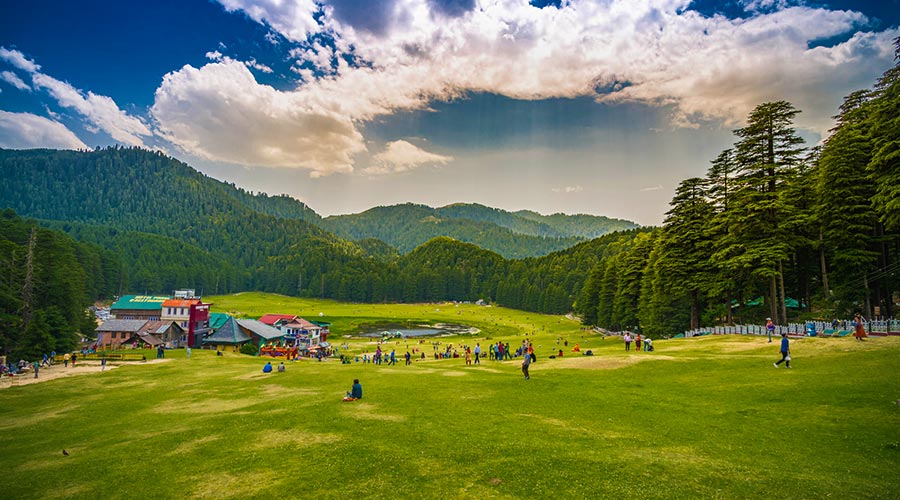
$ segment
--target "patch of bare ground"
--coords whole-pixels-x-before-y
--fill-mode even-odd
[[[287,430],[268,430],[260,432],[257,437],[252,446],[255,449],[264,449],[288,446],[292,448],[335,443],[340,440],[340,435],[331,433],[318,433],[310,432],[298,429],[291,429]]]
[[[670,356],[647,353],[646,355],[642,354],[636,354],[625,357],[593,356],[566,357],[549,362],[537,363],[532,365],[532,369],[542,366],[546,366],[550,368],[573,369],[610,370],[622,368],[646,361],[674,360],[679,358]]]
[[[211,435],[200,438],[186,441],[179,445],[166,455],[178,455],[190,453],[205,444],[219,440],[220,436],[213,436]]]
[[[22,427],[31,426],[49,420],[64,416],[76,409],[80,408],[80,405],[74,404],[50,408],[30,413],[26,416],[8,420],[0,424],[0,430],[7,430]]]
[[[49,490],[43,498],[49,499],[64,498],[88,497],[88,494],[94,487],[87,483],[70,483],[66,483],[66,487],[55,490]]]
[[[306,388],[285,387],[277,384],[266,384],[260,388],[260,393],[267,397],[273,399],[290,397],[313,396],[321,393],[317,390]]]
[[[275,471],[255,470],[254,471],[240,474],[228,472],[217,474],[213,480],[197,481],[189,494],[190,498],[202,499],[209,498],[215,499],[230,498],[256,498],[278,478]]]
[[[689,464],[693,465],[714,466],[720,464],[719,460],[704,456],[697,451],[690,447],[684,446],[679,447],[664,447],[640,448],[632,450],[629,454],[635,463],[645,463],[662,462],[670,464],[674,466]]]
[[[89,374],[97,374],[104,371],[99,361],[83,361],[74,366],[67,367],[57,364],[49,368],[41,368],[38,373],[38,378],[34,378],[33,372],[29,372],[25,374],[12,377],[6,376],[0,378],[0,389],[49,381],[73,376]],[[144,362],[118,363],[107,362],[106,371],[112,370],[120,366],[131,364],[145,365],[173,361],[170,359],[155,359]]]
[[[344,403],[344,408],[343,413],[352,418],[363,420],[374,420],[396,422],[404,421],[405,417],[401,415],[394,415],[377,413],[377,405],[368,403],[364,403],[357,401]]]
[[[20,470],[38,472],[46,472],[45,469],[56,467],[60,467],[66,465],[66,461],[73,460],[73,456],[78,457],[85,448],[76,447],[66,449],[69,456],[64,455],[61,449],[53,450],[52,452],[48,452],[40,458],[21,463],[16,467]]]
[[[257,404],[261,401],[254,398],[232,399],[221,399],[211,398],[201,401],[196,401],[181,399],[176,399],[168,401],[153,408],[152,412],[165,414],[180,413],[211,414],[229,412]]]

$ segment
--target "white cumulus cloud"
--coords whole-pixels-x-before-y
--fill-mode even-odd
[[[30,73],[33,73],[40,70],[40,66],[27,58],[22,52],[12,49],[7,49],[4,47],[0,47],[0,58],[6,61],[16,67]]]
[[[289,39],[296,40],[302,40],[312,33],[316,33],[320,31],[319,25],[314,16],[319,11],[319,7],[314,0],[220,0],[221,4],[229,11],[241,10],[258,22],[267,22],[276,30]]]
[[[867,85],[891,63],[893,38],[899,33],[896,29],[878,33],[860,32],[835,47],[810,47],[810,42],[850,33],[867,24],[866,16],[854,11],[796,6],[777,0],[760,0],[747,3],[755,10],[745,18],[706,17],[689,9],[689,0],[569,0],[560,7],[536,8],[527,0],[476,1],[474,8],[453,18],[437,14],[428,0],[395,0],[386,8],[371,10],[387,17],[379,30],[357,29],[333,17],[334,9],[325,1],[318,27],[310,24],[315,9],[304,2],[222,0],[228,9],[242,9],[259,22],[267,22],[291,40],[304,43],[310,34],[325,30],[334,36],[335,53],[314,41],[307,43],[308,49],[292,54],[319,68],[325,68],[335,56],[351,51],[367,64],[353,68],[338,57],[336,70],[310,83],[310,73],[304,76],[312,94],[330,94],[361,118],[427,106],[432,100],[446,100],[474,92],[487,92],[527,100],[589,96],[606,103],[634,102],[671,108],[673,126],[696,127],[704,120],[718,120],[730,125],[740,123],[754,106],[766,100],[788,99],[805,111],[797,123],[823,133],[832,125],[831,117],[844,94]]]
[[[130,115],[119,108],[112,98],[94,93],[90,91],[84,93],[70,84],[41,73],[34,73],[31,78],[35,88],[45,89],[56,99],[60,106],[73,109],[83,116],[88,121],[87,126],[95,128],[107,133],[115,140],[128,145],[139,146],[146,146],[140,136],[151,136],[153,132],[138,118]]]
[[[84,92],[67,83],[40,72],[40,66],[27,58],[21,52],[0,47],[0,57],[19,68],[29,72],[35,90],[44,89],[63,107],[75,110],[86,119],[85,127],[90,131],[103,131],[115,140],[125,144],[136,146],[146,146],[141,138],[151,136],[152,132],[140,118],[130,115],[119,108],[112,98],[90,92]]]
[[[350,116],[300,92],[284,92],[258,83],[244,64],[232,59],[195,68],[189,65],[165,76],[162,85],[157,89],[151,113],[161,133],[165,138],[185,151],[207,159],[253,166],[288,167],[308,169],[313,177],[339,172],[352,172],[353,156],[366,150],[362,136]]]
[[[0,110],[0,147],[14,149],[43,148],[70,149],[88,149],[88,147],[63,124],[40,116],[28,113],[16,113]]]
[[[150,113],[161,134],[184,151],[207,159],[249,165],[308,169],[313,176],[352,172],[358,156],[367,153],[361,126],[381,117],[484,91],[523,100],[588,97],[605,104],[636,103],[669,109],[672,127],[698,127],[709,121],[730,126],[739,125],[756,105],[767,100],[789,100],[802,110],[798,125],[824,134],[832,126],[834,110],[848,92],[871,85],[871,80],[892,63],[894,30],[875,33],[858,31],[868,20],[858,12],[794,6],[772,0],[751,1],[755,10],[744,18],[706,17],[688,9],[689,0],[569,0],[556,7],[536,8],[527,0],[475,0],[473,9],[446,15],[429,0],[395,0],[371,12],[378,29],[357,28],[336,15],[331,1],[219,0],[230,11],[239,10],[299,45],[290,51],[298,87],[281,91],[256,81],[248,67],[267,73],[272,69],[253,59],[241,62],[211,51],[211,62],[199,68],[186,66],[165,76]],[[405,152],[414,159],[413,149],[432,155],[405,141],[396,141],[369,160],[367,174],[407,171],[429,161],[395,161]],[[811,47],[811,42],[854,33],[843,44]],[[430,163],[447,163],[431,157]],[[333,42],[322,42],[320,33]]]
[[[25,82],[14,73],[10,71],[4,71],[0,73],[0,78],[1,78],[14,87],[20,90],[26,91],[30,91],[31,89]]]
[[[453,157],[436,154],[426,151],[404,140],[388,142],[384,151],[373,156],[374,164],[364,169],[365,173],[372,175],[382,175],[398,173],[409,171],[424,165],[443,165],[452,161]]]

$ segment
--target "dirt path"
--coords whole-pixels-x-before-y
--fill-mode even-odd
[[[78,361],[75,367],[70,366],[66,367],[61,364],[55,365],[49,368],[41,368],[38,373],[39,377],[34,379],[34,373],[30,371],[23,375],[19,375],[12,377],[6,376],[0,377],[0,390],[10,387],[17,386],[26,385],[79,375],[101,373],[101,362],[92,360],[90,361]],[[171,359],[153,359],[145,362],[126,362],[118,363],[107,361],[106,371],[111,370],[126,364],[144,364],[166,362],[171,361]]]

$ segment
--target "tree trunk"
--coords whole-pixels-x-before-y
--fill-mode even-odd
[[[773,274],[770,279],[769,302],[770,316],[775,324],[779,324],[778,317],[777,299],[776,280],[776,275]]]
[[[33,279],[33,269],[34,249],[36,242],[36,227],[32,227],[30,235],[26,260],[26,271],[25,280],[23,288],[23,298],[22,321],[23,334],[26,332],[31,319],[32,305]]]
[[[726,303],[726,325],[730,325],[734,324],[733,319],[732,296],[732,292],[730,288],[727,290]]]
[[[828,277],[827,272],[823,233],[822,229],[820,227],[819,234],[819,240],[820,262],[822,279],[823,289],[826,301],[830,301],[830,290],[828,282]]]
[[[865,317],[871,320],[871,310],[870,291],[869,286],[868,275],[867,272],[864,276],[864,288],[865,292],[864,313]]]
[[[691,330],[699,328],[699,315],[698,296],[698,292],[695,290],[691,290],[690,294],[691,300]]]
[[[783,265],[779,261],[778,268],[778,277],[780,297],[780,303],[781,317],[785,325],[788,323],[786,300],[784,281]]]

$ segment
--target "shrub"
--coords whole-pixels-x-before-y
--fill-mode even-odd
[[[258,348],[250,342],[241,346],[240,352],[247,355],[256,356],[258,352]]]

